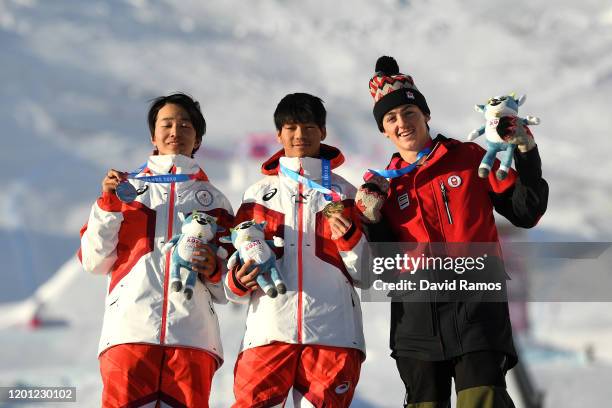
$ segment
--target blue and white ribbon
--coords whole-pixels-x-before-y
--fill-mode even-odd
[[[331,189],[331,166],[329,160],[322,159],[322,181],[324,185],[319,184],[312,180],[305,177],[281,164],[280,165],[280,169],[281,173],[301,184],[311,189],[324,193],[326,200],[336,202],[342,200],[339,194]]]
[[[390,179],[402,176],[411,172],[416,168],[418,163],[423,157],[427,155],[431,152],[431,148],[425,148],[419,152],[415,161],[409,165],[403,168],[399,169],[390,170],[382,169],[367,169],[370,173],[384,177]]]

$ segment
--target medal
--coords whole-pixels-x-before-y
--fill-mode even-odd
[[[115,190],[116,195],[119,199],[121,201],[125,203],[129,203],[133,202],[136,198],[138,194],[137,189],[130,183],[125,181],[118,184]]]
[[[171,183],[182,182],[197,179],[198,174],[167,174],[148,176],[137,176],[147,166],[144,163],[140,168],[128,174],[127,178],[129,179],[138,180],[147,183]],[[138,190],[130,183],[126,181],[119,183],[115,190],[115,193],[119,200],[125,203],[130,203],[134,201],[138,195],[142,194],[148,189],[148,185]]]
[[[327,201],[329,201],[324,207],[322,211],[325,217],[329,218],[334,214],[342,213],[344,209],[341,197],[337,192],[331,189],[331,168],[330,161],[326,159],[322,159],[322,185],[315,182],[286,167],[281,164],[280,167],[281,173],[307,187],[320,192],[324,194]]]
[[[415,161],[411,164],[406,167],[399,169],[395,170],[378,169],[380,170],[372,169],[368,169],[368,172],[382,177],[391,179],[402,176],[409,173],[415,169],[420,160],[431,152],[431,148],[425,148],[419,152]]]
[[[344,211],[344,206],[342,202],[341,201],[337,201],[335,202],[328,202],[323,209],[323,214],[324,214],[326,218],[330,218],[333,214],[340,214]]]

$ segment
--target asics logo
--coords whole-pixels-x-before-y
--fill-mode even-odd
[[[262,198],[264,201],[268,201],[277,193],[277,189],[275,188],[274,188],[263,196]]]

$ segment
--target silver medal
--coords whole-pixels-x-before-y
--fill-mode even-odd
[[[120,201],[125,203],[129,203],[133,202],[136,198],[138,194],[136,188],[129,182],[125,181],[120,183],[116,188],[115,192]]]

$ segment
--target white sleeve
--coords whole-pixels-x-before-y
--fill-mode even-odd
[[[85,271],[95,274],[108,274],[117,258],[116,252],[116,248],[118,241],[118,235],[123,219],[123,214],[120,212],[112,212],[101,209],[96,201],[92,207],[86,229],[81,238],[81,262]]]
[[[347,270],[351,277],[356,287],[363,288],[365,287],[368,280],[363,278],[370,273],[368,269],[370,253],[369,245],[364,235],[361,231],[355,231],[362,235],[359,240],[350,250],[339,250],[339,253]]]

